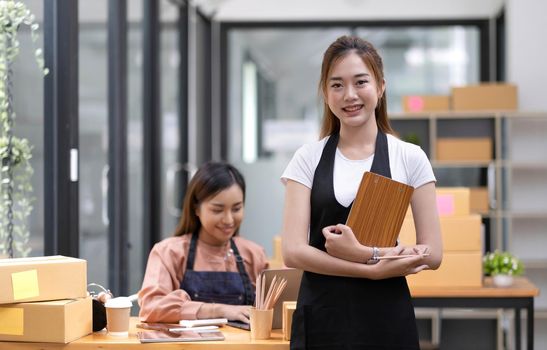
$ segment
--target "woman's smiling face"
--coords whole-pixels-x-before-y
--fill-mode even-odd
[[[384,90],[384,84],[379,87],[374,76],[361,57],[354,52],[350,52],[335,63],[331,70],[327,83],[326,96],[327,104],[336,117],[340,120],[341,128],[350,127],[357,127],[365,125],[371,122],[375,123],[375,109],[380,98]]]
[[[201,222],[200,239],[209,244],[214,245],[222,245],[229,241],[239,227],[243,219],[244,213],[244,199],[243,192],[240,186],[234,183],[232,186],[221,191],[215,195],[205,200],[199,204],[196,210],[196,214]]]

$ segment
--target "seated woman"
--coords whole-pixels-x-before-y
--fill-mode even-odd
[[[184,201],[182,217],[173,237],[168,238],[156,244],[150,253],[142,287],[138,294],[140,309],[140,320],[146,322],[177,322],[183,319],[224,318],[249,323],[249,308],[254,302],[256,277],[260,272],[268,267],[264,249],[258,245],[239,236],[238,231],[244,215],[245,182],[243,177],[237,169],[227,163],[209,162],[200,168],[190,182]]]

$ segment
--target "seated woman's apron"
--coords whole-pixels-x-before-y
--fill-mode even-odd
[[[236,245],[231,238],[230,243],[236,262],[238,272],[197,271],[194,271],[194,264],[199,233],[194,233],[191,239],[186,266],[186,271],[179,288],[185,290],[193,301],[198,301],[210,303],[218,303],[236,305],[253,305],[255,294],[252,287],[249,276],[245,270],[243,260]]]
[[[297,306],[292,322],[291,349],[419,349],[415,316],[408,287],[404,276],[380,280],[372,280],[364,278],[352,278],[324,275],[305,271],[302,277]],[[325,239],[322,233],[324,227],[346,222],[351,206],[345,207],[338,203],[334,193],[333,176],[334,162],[339,135],[334,133],[327,141],[315,173],[311,193],[311,212],[309,244],[318,249],[325,251]],[[378,130],[373,163],[370,171],[391,178],[387,139],[386,135]]]

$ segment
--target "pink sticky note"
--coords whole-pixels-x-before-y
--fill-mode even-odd
[[[414,112],[418,112],[423,110],[424,106],[424,101],[422,97],[418,96],[410,96],[408,99],[408,107],[410,111]]]
[[[447,194],[443,194],[445,195],[437,195],[437,203],[438,211],[440,216],[446,216],[453,215],[455,211],[455,200],[453,195]]]

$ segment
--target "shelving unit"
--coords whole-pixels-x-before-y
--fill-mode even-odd
[[[501,249],[511,251],[525,262],[527,277],[543,291],[535,302],[538,318],[547,318],[547,251],[543,248],[547,246],[547,113],[504,112],[500,111],[460,112],[448,112],[400,114],[391,115],[390,120],[395,130],[403,140],[409,135],[419,139],[419,143],[430,159],[440,186],[488,187],[490,211],[482,214],[485,231],[485,250]],[[438,139],[444,137],[489,137],[492,141],[492,159],[488,161],[442,161],[437,159],[436,148]]]

